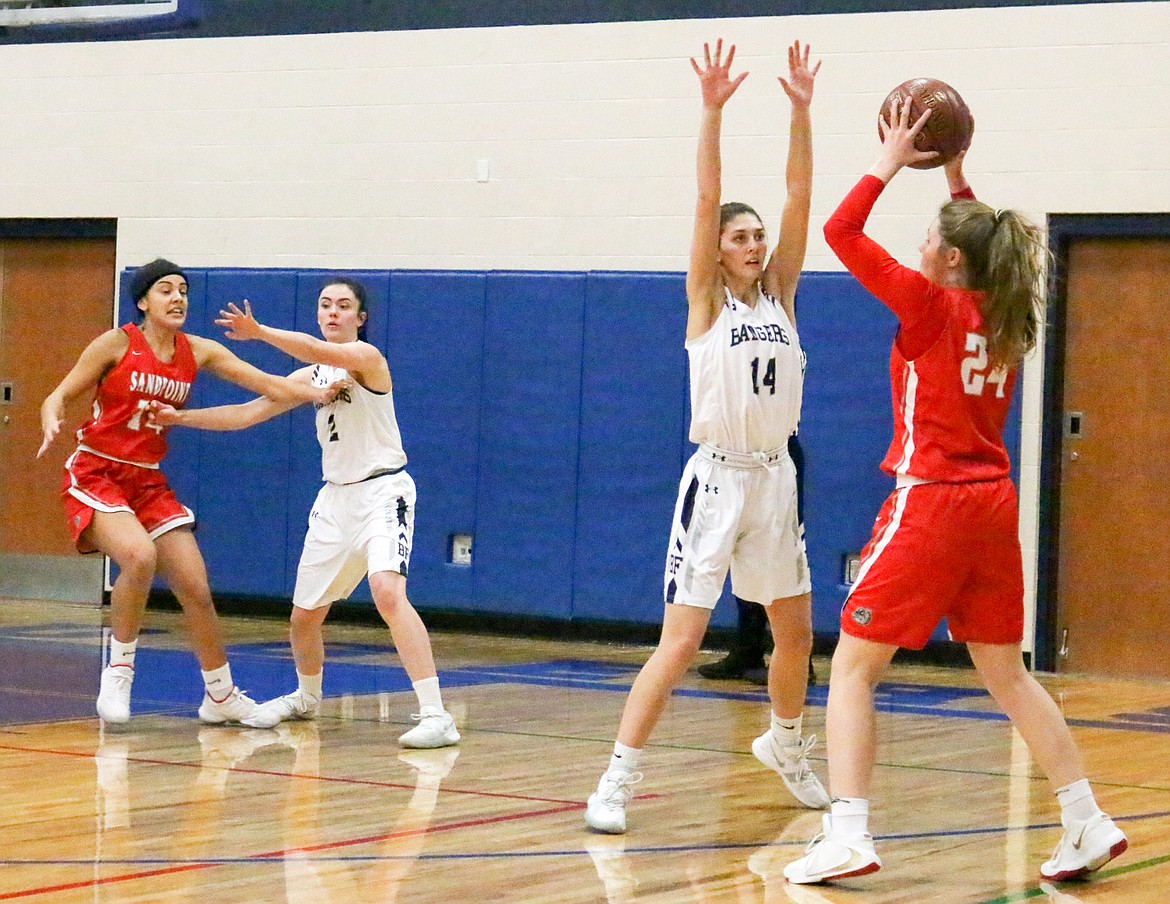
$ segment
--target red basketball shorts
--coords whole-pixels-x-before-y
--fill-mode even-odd
[[[115,461],[77,449],[66,462],[62,488],[68,528],[79,552],[88,553],[97,551],[91,544],[82,539],[82,535],[91,523],[95,512],[127,512],[135,515],[152,540],[175,528],[195,523],[194,513],[179,502],[169,487],[161,470]]]
[[[941,619],[946,618],[951,637],[956,641],[1000,644],[1021,642],[1023,634],[1023,588],[1022,557],[1018,531],[1018,505],[1014,484],[1006,479],[972,483],[930,483],[896,489],[886,500],[876,520],[870,541],[863,551],[858,576],[842,610],[841,630],[851,636],[912,649],[922,649]]]

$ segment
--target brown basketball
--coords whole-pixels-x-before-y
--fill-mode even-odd
[[[890,103],[897,97],[911,100],[910,123],[915,122],[927,108],[934,111],[915,140],[915,146],[921,151],[938,151],[938,156],[926,161],[909,165],[918,169],[929,169],[944,165],[969,146],[974,128],[974,121],[968,106],[954,88],[942,81],[931,78],[914,78],[906,81],[891,91],[882,104],[880,114],[884,119],[889,120]]]

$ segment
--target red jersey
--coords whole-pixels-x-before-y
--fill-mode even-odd
[[[1009,475],[1010,463],[1002,435],[1015,381],[1015,369],[990,368],[980,306],[983,292],[938,286],[917,271],[899,264],[863,231],[866,220],[885,184],[869,174],[859,181],[824,226],[827,243],[861,284],[892,310],[899,320],[899,330],[891,351],[890,368],[895,435],[881,467],[889,474],[933,481],[965,482],[998,479]]]
[[[146,423],[145,413],[149,403],[156,399],[177,408],[183,406],[189,397],[197,368],[188,338],[182,332],[176,333],[173,361],[165,364],[156,357],[145,337],[135,324],[127,324],[121,328],[129,337],[129,346],[123,356],[99,383],[95,395],[91,419],[80,428],[77,434],[79,447],[106,458],[147,467],[157,467],[167,451],[164,428]]]

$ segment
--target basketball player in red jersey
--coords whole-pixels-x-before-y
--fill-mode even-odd
[[[784,872],[789,882],[810,883],[875,872],[881,865],[868,830],[869,793],[876,748],[873,690],[898,647],[921,649],[944,616],[953,639],[966,643],[980,678],[1024,739],[1055,790],[1065,831],[1052,857],[1040,867],[1042,877],[1055,881],[1088,875],[1127,849],[1127,837],[1096,804],[1075,742],[1056,704],[1022,664],[1023,580],[1017,502],[1002,434],[1019,361],[1036,344],[1043,289],[1043,234],[1014,210],[996,210],[975,200],[962,171],[963,154],[945,167],[952,200],[943,206],[922,245],[919,271],[901,266],[863,232],[870,211],[887,183],[907,164],[928,161],[935,153],[915,150],[914,140],[930,114],[909,122],[909,104],[893,102],[882,124],[883,153],[826,222],[825,238],[849,271],[896,315],[900,324],[890,358],[895,436],[881,467],[896,479],[896,488],[881,509],[841,617],[841,635],[832,663],[827,719],[831,812],[824,817],[824,830]]]
[[[193,534],[194,514],[177,500],[158,466],[168,450],[164,430],[146,418],[152,400],[179,407],[186,402],[199,367],[252,391],[282,400],[327,402],[339,387],[315,388],[264,373],[240,359],[218,342],[181,333],[188,311],[186,276],[177,265],[159,258],[138,269],[131,278],[130,295],[139,310],[142,322],[107,331],[89,344],[65,378],[44,401],[41,410],[43,441],[38,457],[51,445],[63,426],[66,403],[94,391],[93,416],[78,430],[78,448],[67,461],[62,487],[68,525],[80,553],[102,552],[119,566],[111,597],[112,634],[109,663],[102,673],[96,711],[107,724],[128,722],[137,640],[144,617],[148,594],[156,571],[163,576],[182,606],[185,622],[207,688],[198,715],[206,723],[238,722],[255,727],[270,727],[278,722],[234,686],[203,560]]]

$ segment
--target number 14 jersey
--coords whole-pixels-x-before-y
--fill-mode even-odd
[[[691,428],[690,441],[737,453],[765,452],[786,448],[787,440],[799,424],[802,396],[804,358],[796,331],[779,302],[762,292],[754,308],[738,300],[725,288],[724,306],[709,331],[686,343],[690,366]]]

